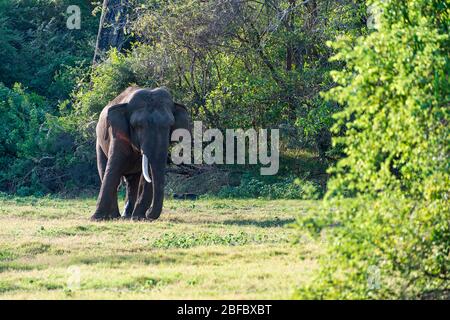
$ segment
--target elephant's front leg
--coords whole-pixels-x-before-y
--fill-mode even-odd
[[[146,217],[146,212],[150,206],[152,202],[153,196],[153,188],[152,183],[148,183],[141,174],[139,186],[138,197],[133,213],[132,218],[134,220],[144,220]]]
[[[104,174],[95,212],[91,219],[95,221],[101,220],[105,220],[113,218],[120,217],[118,206],[117,193],[118,187],[120,183],[122,168],[126,160],[125,156],[114,152],[112,147],[110,151],[111,156],[109,157],[105,172]]]
[[[125,177],[126,185],[126,198],[124,210],[122,217],[125,219],[131,219],[136,203],[138,197],[138,193],[140,180],[140,175],[138,174],[133,174],[135,175],[130,175]]]

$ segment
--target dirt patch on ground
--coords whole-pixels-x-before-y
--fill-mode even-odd
[[[233,186],[240,183],[240,178],[234,173],[224,170],[220,170],[214,167],[197,167],[193,168],[189,168],[183,172],[183,169],[179,170],[169,170],[166,176],[165,194],[170,196],[174,194],[191,194],[202,195],[207,193],[210,194],[215,194],[219,192],[222,187],[231,185]]]

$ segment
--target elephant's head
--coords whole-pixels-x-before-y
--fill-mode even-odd
[[[163,88],[153,90],[141,89],[133,93],[128,103],[116,105],[110,108],[108,114],[108,119],[113,120],[112,122],[121,123],[126,129],[131,146],[134,150],[142,155],[142,172],[145,179],[148,183],[152,183],[153,189],[153,201],[146,215],[150,219],[158,219],[162,210],[164,195],[165,168],[167,160],[171,132],[176,129],[182,128],[190,130],[189,120],[189,116],[185,107],[174,102],[169,92]]]

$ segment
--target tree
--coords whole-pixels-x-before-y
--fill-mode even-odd
[[[102,10],[98,32],[94,56],[94,64],[100,61],[103,54],[111,48],[115,48],[121,50],[126,41],[124,28],[127,23],[128,0],[103,0]]]

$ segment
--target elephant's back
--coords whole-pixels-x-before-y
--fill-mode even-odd
[[[166,87],[160,87],[158,88],[152,88],[154,89],[146,88],[137,88],[137,90],[131,91],[130,96],[128,101],[123,101],[120,103],[125,103],[129,102],[135,105],[150,104],[154,104],[157,102],[156,104],[164,103],[172,101],[172,97],[169,91]]]
[[[137,91],[141,90],[142,89],[136,86],[130,86],[114,99],[108,103],[102,111],[99,117],[98,126],[106,126],[106,122],[108,113],[108,110],[115,105],[124,103],[128,103],[133,96]],[[105,122],[105,124],[102,123]]]
[[[100,115],[99,122],[106,121],[108,112],[109,109],[115,105],[119,104],[128,103],[132,100],[133,104],[137,105],[141,102],[156,100],[163,101],[165,100],[172,101],[172,97],[169,91],[166,87],[154,88],[155,89],[145,88],[141,88],[137,86],[130,86],[108,104],[102,111]]]
[[[124,103],[128,103],[136,92],[143,89],[136,86],[132,86],[130,87],[129,87],[125,90],[107,105],[106,108],[107,109],[112,106],[118,104]]]

